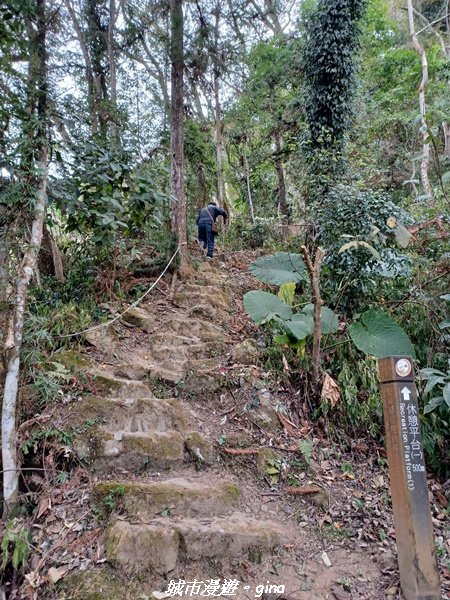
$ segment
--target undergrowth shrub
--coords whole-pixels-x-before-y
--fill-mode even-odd
[[[385,278],[395,278],[396,282],[400,279],[411,277],[411,260],[398,249],[398,227],[411,222],[411,217],[402,209],[393,203],[385,193],[370,191],[361,191],[351,186],[339,186],[328,191],[317,209],[318,242],[326,251],[323,274],[324,296],[334,299],[329,304],[338,304],[340,309],[350,314],[354,310],[366,308],[371,299],[376,299],[379,294],[379,287]],[[345,249],[346,243],[349,247]]]
[[[236,219],[231,224],[224,237],[224,243],[228,246],[238,250],[265,248],[274,248],[280,245],[283,241],[283,236],[281,228],[278,223],[273,220],[268,220],[257,219],[253,225],[241,219]]]

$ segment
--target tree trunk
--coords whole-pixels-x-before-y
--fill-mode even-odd
[[[281,157],[282,153],[282,147],[280,130],[278,124],[274,131],[275,151],[275,165],[278,183],[278,204],[279,212],[286,221],[288,221],[288,210],[286,192],[286,185],[283,165]]]
[[[72,4],[70,0],[64,0],[65,5],[73,24],[73,25],[83,57],[85,69],[85,75],[88,88],[88,103],[91,120],[91,130],[93,135],[97,134],[99,130],[99,124],[97,110],[96,108],[98,103],[96,87],[94,83],[94,77],[87,44],[84,32],[83,32]]]
[[[31,230],[31,237],[17,274],[15,285],[15,305],[13,310],[12,339],[5,354],[6,366],[6,374],[3,398],[1,431],[2,439],[3,489],[5,511],[10,511],[18,504],[19,482],[16,447],[16,411],[21,349],[23,337],[26,298],[31,277],[35,269],[42,239],[43,226],[47,197],[47,88],[45,0],[36,0],[36,11],[37,23],[36,32],[30,40],[30,66],[33,59],[37,57],[38,68],[36,85],[37,89],[37,127],[36,136],[39,146],[37,165],[37,193]],[[29,93],[34,94],[35,90],[30,88]]]
[[[213,79],[215,107],[215,135],[216,157],[217,181],[217,197],[218,205],[223,208],[225,200],[225,193],[223,171],[223,158],[222,135],[222,120],[220,98],[220,71],[219,48],[220,8],[220,4],[217,2],[215,9],[214,47],[214,55]]]
[[[447,121],[443,121],[442,124],[443,131],[444,135],[444,153],[447,158],[450,159],[450,127]]]
[[[111,137],[113,145],[119,145],[119,139],[117,123],[118,114],[117,105],[117,88],[116,65],[116,60],[114,44],[114,35],[115,25],[117,17],[115,0],[110,0],[109,11],[109,17],[107,43],[107,48],[109,68],[110,100],[110,117]]]
[[[319,382],[320,362],[321,323],[321,313],[323,302],[320,292],[320,271],[325,254],[323,249],[318,247],[315,254],[314,263],[311,262],[311,257],[305,245],[302,249],[310,279],[313,296],[314,311],[313,316],[314,321],[313,344],[311,371],[311,382],[316,390]]]
[[[248,204],[249,204],[250,215],[252,223],[255,223],[255,218],[254,209],[251,190],[250,181],[250,175],[248,161],[246,151],[246,146],[244,143],[242,158],[242,163],[243,163],[245,179],[246,183],[247,195]]]
[[[171,205],[171,229],[176,235],[180,250],[180,267],[182,268],[186,265],[187,259],[186,207],[184,188],[184,92],[183,88],[184,72],[183,33],[183,13],[182,0],[170,0],[171,20],[171,61],[172,65],[171,74],[171,190],[173,198]]]
[[[412,0],[407,0],[410,32],[413,45],[421,60],[422,70],[422,79],[419,88],[419,102],[421,118],[421,134],[423,139],[421,169],[420,168],[422,185],[431,205],[434,205],[434,199],[431,184],[429,179],[430,145],[428,141],[428,129],[426,121],[426,102],[425,93],[429,78],[428,71],[428,65],[426,53],[420,43],[416,33],[414,17],[414,9]]]

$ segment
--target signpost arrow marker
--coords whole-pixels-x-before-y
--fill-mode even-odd
[[[405,401],[409,401],[412,391],[405,386],[400,392],[402,396]]]

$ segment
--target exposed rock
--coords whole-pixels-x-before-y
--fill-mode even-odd
[[[92,464],[93,469],[102,470],[106,468],[124,469],[131,472],[151,469],[163,469],[180,466],[184,461],[184,436],[176,431],[159,432],[155,431],[149,433],[134,432],[117,432],[112,436],[104,440],[103,447],[97,451],[97,455]]]
[[[252,402],[250,414],[252,420],[256,422],[260,427],[274,431],[278,428],[279,422],[276,410],[272,403],[272,397],[269,391],[263,388],[263,389],[256,391],[254,395],[254,401]]]
[[[155,328],[155,317],[143,308],[139,307],[133,307],[126,312],[123,316],[123,319],[128,322],[139,327],[145,331],[150,332]]]
[[[96,348],[101,351],[108,353],[113,351],[117,348],[118,336],[113,326],[109,325],[95,329],[84,334],[84,337],[88,343]]]
[[[139,597],[139,591],[135,583],[128,581],[125,583],[116,578],[110,571],[98,571],[91,570],[87,571],[75,571],[66,575],[59,588],[61,591],[57,596],[63,600],[134,600]]]
[[[186,439],[186,447],[190,455],[196,460],[206,464],[212,464],[215,459],[215,453],[213,445],[203,437],[200,433],[196,432],[191,432]]]
[[[253,443],[253,439],[251,434],[243,432],[237,432],[235,433],[231,433],[224,436],[224,446],[232,448],[241,448],[250,447]]]
[[[109,561],[115,566],[119,566],[127,572],[137,574],[149,571],[161,574],[167,574],[174,570],[177,564],[180,541],[180,536],[176,529],[167,527],[165,523],[150,525],[135,525],[122,521],[117,521],[110,529],[106,536],[106,555]]]
[[[111,375],[105,374],[93,373],[93,379],[96,386],[96,390],[99,394],[113,398],[118,398],[122,399],[131,398],[145,398],[152,397],[152,394],[149,388],[143,382],[115,377]]]
[[[235,346],[232,352],[232,358],[233,362],[242,364],[246,365],[250,365],[257,364],[259,355],[258,350],[253,340],[247,339],[240,343]]]
[[[184,386],[187,391],[193,394],[201,394],[210,393],[214,392],[220,388],[222,384],[220,377],[216,377],[213,375],[206,373],[198,372],[194,372],[185,379]]]
[[[267,520],[260,522],[239,513],[235,513],[227,518],[216,517],[211,519],[185,519],[175,522],[164,520],[156,520],[150,524],[132,524],[118,520],[107,533],[106,552],[108,559],[114,566],[123,568],[127,573],[143,574],[147,572],[166,574],[174,570],[178,563],[227,557],[246,557],[253,562],[259,562],[264,552],[276,546],[287,539],[287,532],[278,524]]]
[[[268,448],[263,448],[258,451],[256,458],[256,468],[259,475],[263,476],[267,474],[267,469],[272,466],[273,461],[277,460],[278,456],[272,449]]]
[[[67,369],[72,370],[80,370],[90,365],[90,361],[82,354],[78,352],[71,350],[66,350],[68,351],[59,352],[52,354],[48,360],[49,363],[59,363],[66,367]]]
[[[204,341],[223,340],[223,331],[221,327],[207,320],[202,320],[191,317],[189,317],[188,323],[184,317],[175,316],[166,322],[167,328],[179,335],[186,331],[187,328],[190,336],[193,336]]]
[[[138,381],[136,380],[141,380],[145,377],[146,373],[146,369],[139,365],[123,364],[114,369],[114,375],[120,378],[124,379],[133,380]]]
[[[171,516],[199,517],[223,515],[239,506],[240,490],[235,484],[225,480],[218,480],[213,478],[189,480],[178,478],[159,482],[143,483],[132,483],[108,482],[97,483],[94,490],[95,501],[101,506],[105,497],[118,488],[125,490],[121,496],[121,508],[128,518],[139,520],[148,520],[156,517],[165,511]]]

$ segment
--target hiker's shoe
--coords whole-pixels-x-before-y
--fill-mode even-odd
[[[213,260],[213,257],[209,256],[206,256],[206,260]]]

